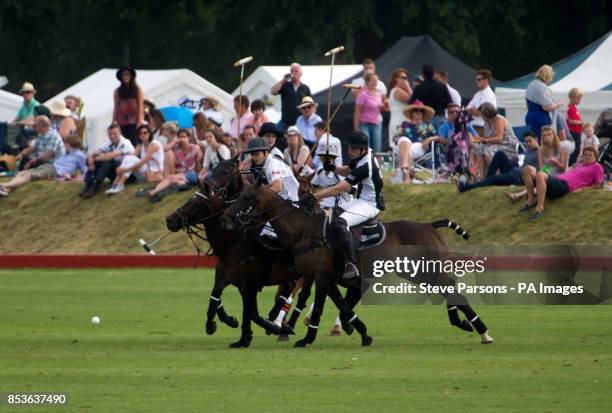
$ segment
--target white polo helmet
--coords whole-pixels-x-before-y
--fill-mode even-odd
[[[316,155],[321,156],[327,155],[339,157],[341,153],[341,149],[337,142],[331,141],[327,145],[327,140],[324,134],[324,136],[320,138],[317,147],[316,151]]]

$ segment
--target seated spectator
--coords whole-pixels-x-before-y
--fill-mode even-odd
[[[160,182],[163,178],[164,154],[164,150],[161,144],[153,139],[153,135],[150,129],[147,125],[142,125],[137,128],[137,134],[140,142],[135,148],[133,153],[124,157],[120,165],[116,171],[116,177],[110,189],[104,192],[108,195],[113,195],[122,192],[125,188],[126,182],[131,178],[138,182]]]
[[[51,126],[51,122],[47,116],[43,115],[38,115],[34,120],[34,127],[36,134],[35,138],[29,143],[29,145],[18,154],[14,160],[21,161],[21,170],[26,170],[31,169],[46,163],[51,163],[56,159],[65,154],[65,148],[62,140],[58,133]]]
[[[173,122],[166,122],[162,124],[161,131],[161,137],[166,141],[163,145],[164,151],[164,177],[175,173],[175,162],[173,150],[177,143],[177,123],[172,121]],[[190,141],[192,141],[192,136],[189,131],[185,130],[181,130],[187,134]]]
[[[201,170],[202,162],[202,153],[199,146],[190,142],[190,136],[187,130],[183,129],[178,133],[177,143],[172,152],[175,163],[174,167],[175,173],[167,176],[153,188],[142,188],[137,191],[136,196],[148,197],[151,203],[158,203],[166,193],[172,192],[178,187],[198,185],[199,179],[198,175]]]
[[[284,160],[290,167],[294,175],[309,175],[312,171],[307,163],[310,159],[310,151],[308,146],[304,142],[299,129],[295,126],[290,126],[287,131],[287,139],[288,145],[284,152]]]
[[[200,109],[205,116],[206,119],[211,120],[220,126],[223,122],[223,116],[221,112],[220,113],[221,106],[218,100],[211,96],[203,98],[200,102]]]
[[[61,100],[54,100],[49,107],[51,114],[51,120],[53,129],[57,130],[60,136],[64,139],[69,135],[77,134],[77,130],[76,123],[72,117],[70,109],[67,108],[65,102]]]
[[[239,95],[234,97],[234,108],[236,115],[232,119],[229,132],[233,138],[237,140],[240,135],[244,132],[244,127],[248,125],[254,125],[254,118],[253,114],[249,111],[249,100],[247,96],[241,96]],[[240,128],[238,131],[238,119],[240,119]]]
[[[527,190],[527,202],[518,212],[525,212],[535,207],[535,211],[528,220],[532,221],[536,220],[544,213],[544,204],[546,198],[555,199],[561,198],[571,192],[576,192],[589,187],[597,188],[602,186],[604,178],[604,174],[603,167],[597,161],[597,151],[590,147],[584,149],[584,163],[556,177],[552,177],[541,171],[537,173],[534,167],[526,167],[523,171],[523,181]]]
[[[93,197],[100,189],[105,179],[109,178],[113,183],[116,176],[116,169],[121,163],[124,157],[133,153],[134,148],[129,140],[121,135],[121,127],[117,124],[111,124],[108,128],[108,134],[109,140],[90,155],[87,160],[88,170],[85,177],[85,186],[83,191],[78,195],[86,199]]]
[[[81,110],[82,110],[80,98],[73,95],[68,95],[63,98],[66,106],[71,112],[71,116],[75,122],[79,121],[81,118]]]
[[[404,114],[409,120],[402,124],[403,135],[398,137],[394,146],[394,161],[395,169],[393,173],[395,181],[407,184],[411,183],[410,173],[412,166],[412,162],[424,156],[431,148],[431,142],[440,140],[436,133],[436,130],[430,121],[434,115],[434,111],[431,107],[424,105],[421,101],[417,101],[413,104],[407,105],[404,110]]]
[[[222,161],[230,159],[230,150],[223,142],[223,137],[222,133],[215,129],[209,129],[205,134],[207,145],[206,152],[205,150],[200,177],[200,181],[203,182],[207,174],[211,170]]]
[[[311,181],[314,188],[319,189],[324,189],[335,185],[345,178],[336,173],[330,165],[337,165],[336,159],[341,155],[341,145],[335,141],[330,141],[329,145],[324,141],[320,141],[316,149],[316,153],[320,166]],[[341,207],[352,200],[352,196],[347,192],[342,192],[340,195],[324,198],[319,201],[320,206],[324,209],[333,208],[337,206]]]
[[[191,143],[195,143],[199,145],[201,149],[204,149],[205,139],[205,134],[208,129],[210,129],[208,126],[208,121],[205,115],[201,112],[196,112],[193,116],[193,126],[191,135],[192,135],[194,139]]]
[[[34,118],[34,108],[40,104],[34,97],[36,93],[36,90],[32,84],[28,82],[25,82],[20,89],[19,93],[23,98],[23,102],[19,109],[15,119],[14,119],[12,123],[17,123],[27,125],[32,125]]]
[[[540,149],[539,162],[540,170],[545,173],[551,176],[555,176],[559,175],[565,171],[568,165],[569,156],[572,154],[572,147],[567,145],[568,141],[561,141],[560,137],[550,125],[543,127],[541,131],[541,139],[542,143]]]
[[[317,140],[317,145],[323,143],[327,144],[326,122],[322,120],[315,125],[315,136]],[[337,145],[340,150],[338,156],[336,156],[334,161],[336,166],[343,166],[342,147],[340,140],[337,137],[331,136],[329,138],[330,145]],[[318,169],[321,166],[319,157],[315,157],[312,163],[314,168]]]
[[[578,162],[581,163],[585,160],[583,154],[585,148],[589,147],[593,147],[597,151],[599,151],[599,147],[600,143],[598,137],[594,133],[594,128],[592,124],[586,123],[583,128],[585,137],[581,140],[580,153],[578,158]]]
[[[575,149],[570,158],[570,166],[574,164],[581,152],[581,133],[583,129],[583,124],[582,119],[577,107],[580,103],[583,96],[583,93],[581,89],[575,87],[570,89],[568,97],[570,101],[567,111],[567,125],[575,143]]]
[[[507,156],[504,151],[500,151],[496,152],[488,168],[486,178],[476,183],[463,182],[459,181],[457,182],[459,192],[465,192],[477,188],[489,186],[496,186],[523,185],[522,172],[525,167],[530,166],[540,171],[539,159],[540,155],[536,134],[527,131],[524,135],[524,140],[526,148],[525,158],[521,167],[515,167]],[[507,194],[512,200],[512,194]]]
[[[475,149],[478,164],[479,178],[484,179],[489,164],[495,153],[500,150],[504,151],[511,162],[516,165],[518,162],[518,156],[517,147],[518,141],[508,120],[504,117],[498,114],[494,105],[489,102],[485,102],[477,109],[484,121],[484,137],[475,137],[472,141],[478,144]]]
[[[308,145],[309,149],[313,147],[317,140],[314,131],[315,125],[322,120],[320,116],[316,114],[316,109],[319,105],[309,96],[305,96],[297,107],[302,114],[298,117],[295,125],[299,131],[305,144]]]
[[[255,125],[247,125],[244,129],[243,133],[238,141],[238,152],[240,155],[241,161],[248,157],[248,154],[245,152],[247,148],[250,141],[257,136],[256,129]]]
[[[236,142],[234,141],[232,137],[228,132],[224,132],[223,134],[222,132],[222,139],[221,143],[222,143],[229,149],[230,153],[230,158],[234,158],[238,155],[238,151]],[[221,133],[221,129],[210,129],[217,131]]]
[[[253,124],[255,128],[256,134],[259,133],[261,126],[265,123],[269,122],[269,118],[265,112],[266,107],[264,101],[260,99],[255,99],[251,104],[250,108],[253,115]]]
[[[460,116],[461,112],[460,106],[454,103],[450,103],[447,108],[448,120],[438,128],[437,134],[440,138],[439,142],[445,146],[444,151],[448,169],[452,173],[466,173],[469,168],[469,146],[473,138],[479,135],[467,117]]]
[[[163,113],[158,109],[151,109],[147,115],[145,115],[145,119],[147,123],[153,134],[154,139],[161,143],[164,147],[167,143],[167,137],[163,136],[161,132],[163,124],[165,123],[165,119]]]

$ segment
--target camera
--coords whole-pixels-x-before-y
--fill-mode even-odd
[[[290,81],[292,80],[292,76],[289,72],[289,74],[286,74],[284,77],[285,81],[289,82]]]

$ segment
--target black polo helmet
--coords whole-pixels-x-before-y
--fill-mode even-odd
[[[367,149],[369,145],[368,144],[368,138],[364,133],[360,131],[357,131],[348,136],[348,146]]]
[[[256,137],[249,141],[247,148],[244,153],[250,153],[260,151],[269,151],[270,149],[266,141],[263,137]]]

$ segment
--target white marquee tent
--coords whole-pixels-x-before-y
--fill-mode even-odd
[[[269,106],[273,106],[266,111],[272,120],[276,121],[280,119],[281,103],[280,95],[275,96],[271,95],[270,91],[273,85],[277,83],[285,74],[289,73],[289,66],[260,66],[247,78],[243,82],[243,94],[249,97],[251,101],[255,99],[262,99]],[[301,80],[304,84],[308,85],[313,95],[329,87],[330,73],[331,66],[327,65],[310,65],[308,66],[302,66],[303,74]],[[362,70],[362,65],[334,65],[333,72],[332,86],[341,81],[359,76]],[[239,94],[238,86],[233,93],[234,96]]]
[[[578,52],[552,65],[555,72],[555,78],[550,86],[557,99],[563,99],[566,105],[561,108],[566,112],[569,101],[568,93],[571,88],[577,87],[583,90],[584,96],[578,108],[584,122],[594,123],[602,110],[612,107],[612,31]],[[527,86],[535,77],[535,72],[499,85],[495,91],[498,106],[506,109],[506,115],[513,126],[520,126],[525,124],[526,105],[525,98],[525,90]]]
[[[4,90],[0,90],[0,122],[8,122],[12,121],[15,117],[24,99],[21,96],[8,92]]]
[[[145,98],[155,103],[157,107],[173,106],[185,97],[196,100],[208,96],[214,96],[219,100],[224,118],[224,127],[229,127],[229,121],[234,114],[232,98],[228,93],[188,69],[158,70],[137,70],[137,81],[143,91]],[[91,151],[105,142],[107,138],[106,129],[111,122],[113,107],[113,91],[119,85],[115,75],[117,69],[101,69],[62,92],[45,103],[47,104],[56,99],[63,99],[66,95],[71,94],[81,97],[84,102],[83,115],[87,117],[86,138],[86,144]]]

